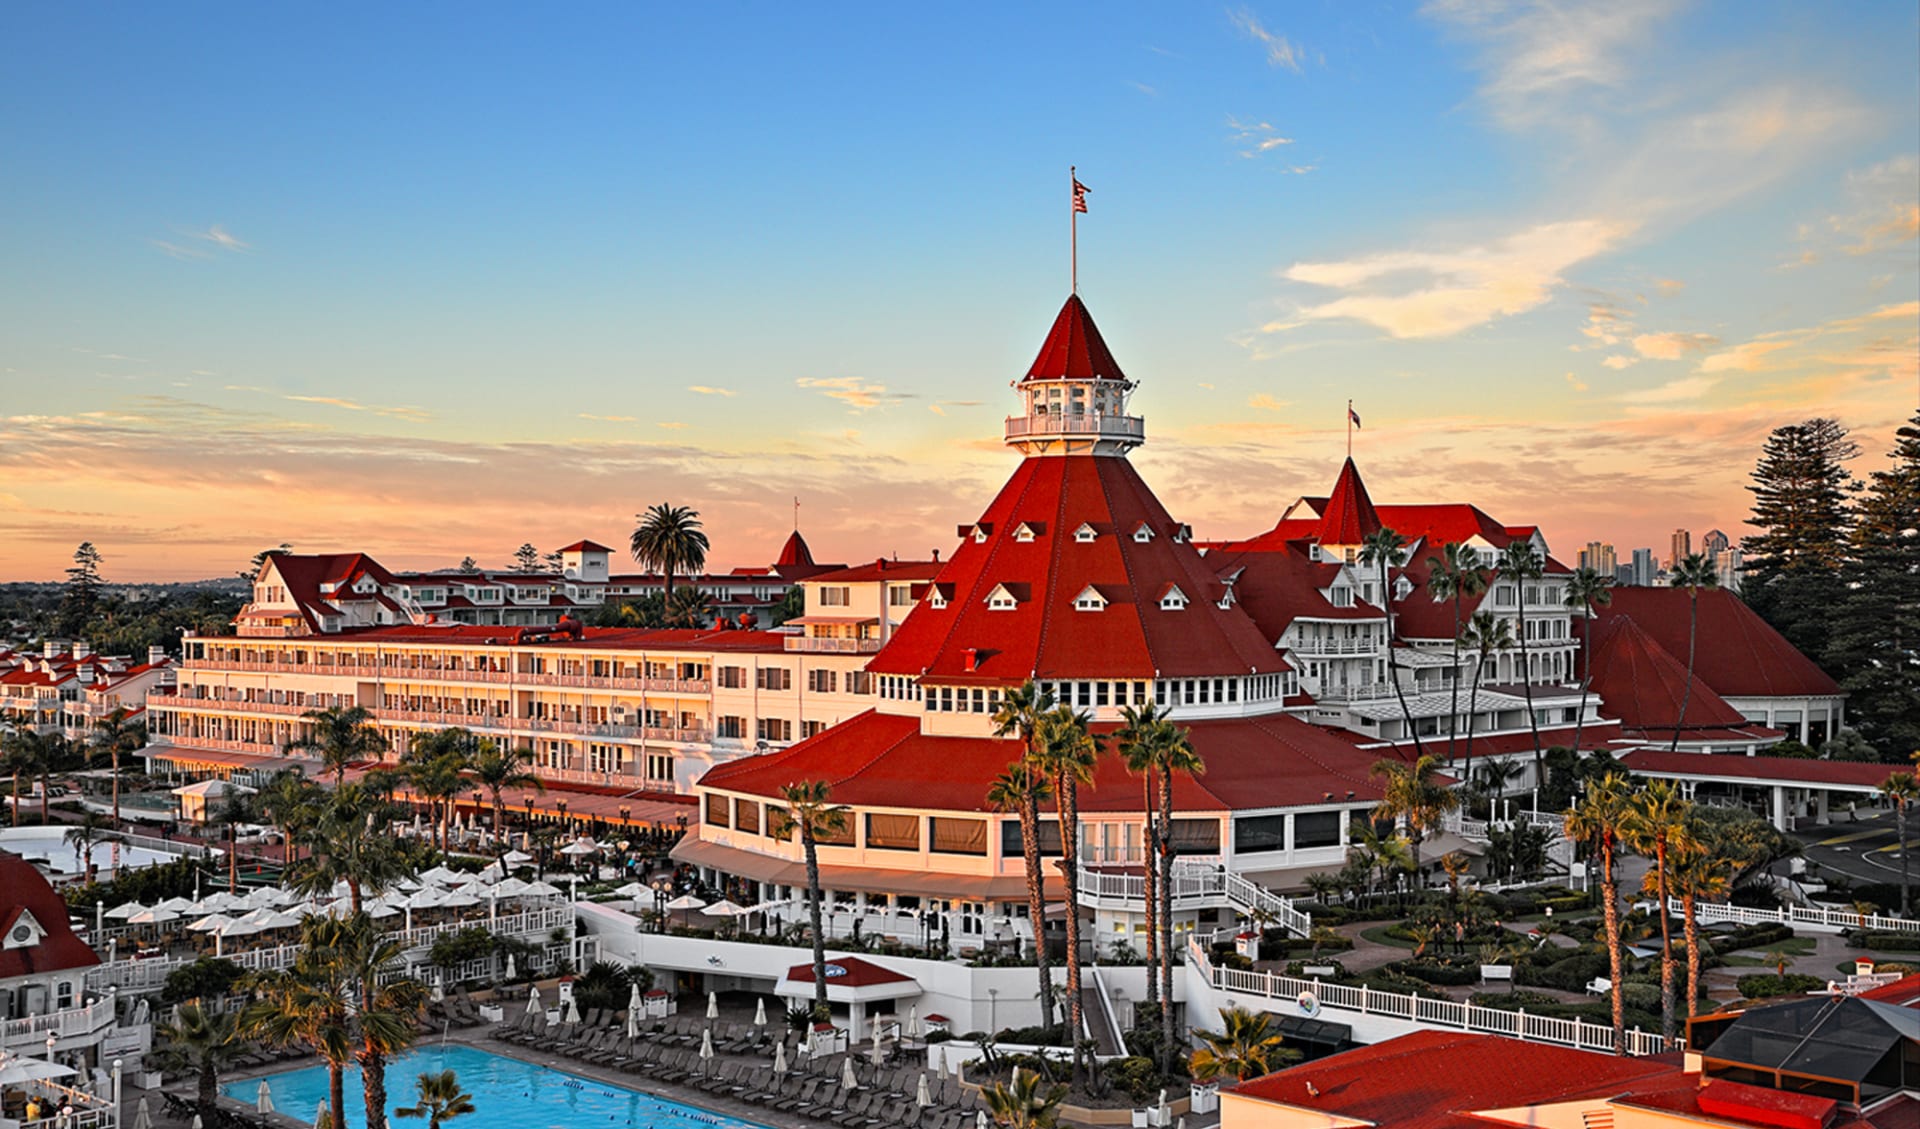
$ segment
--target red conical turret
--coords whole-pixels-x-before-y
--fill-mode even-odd
[[[1349,457],[1344,464],[1334,489],[1321,515],[1320,539],[1321,544],[1345,546],[1361,544],[1368,535],[1383,527],[1353,460]]]
[[[1126,378],[1108,349],[1086,307],[1076,294],[1069,297],[1059,313],[1039,353],[1024,380],[1099,379],[1125,382]]]
[[[815,564],[807,544],[796,528],[786,542],[774,566],[777,569],[789,569],[796,566],[810,567]]]

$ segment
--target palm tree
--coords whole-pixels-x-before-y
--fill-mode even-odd
[[[704,566],[709,543],[696,510],[659,502],[636,517],[637,524],[630,538],[630,550],[634,560],[644,568],[657,569],[663,574],[663,609],[667,614],[669,626],[675,626],[673,615],[674,577],[679,571],[696,576]]]
[[[329,1108],[339,1122],[344,1122],[344,1075],[354,1055],[348,1017],[356,1004],[334,955],[339,948],[344,921],[325,915],[313,915],[302,921],[301,946],[289,968],[257,972],[247,980],[254,999],[240,1019],[242,1033],[274,1047],[302,1046],[316,1053],[328,1071]]]
[[[1039,980],[1044,1027],[1053,1027],[1053,992],[1044,933],[1044,880],[1039,839],[1039,804],[1048,798],[1049,789],[1044,772],[1015,772],[1018,762],[992,784],[986,799],[1003,809],[1018,812],[1027,877],[1030,922]],[[992,717],[996,737],[1017,736],[1021,744],[1021,762],[1031,762],[1038,752],[1039,719],[1054,707],[1053,697],[1030,679],[1020,686],[1006,691]],[[1002,806],[1009,801],[1016,801],[1012,808]]]
[[[1383,782],[1382,796],[1371,813],[1375,820],[1405,821],[1411,848],[1412,866],[1417,882],[1420,870],[1419,845],[1424,833],[1437,828],[1443,815],[1460,807],[1459,795],[1435,780],[1440,765],[1436,756],[1424,754],[1410,764],[1400,760],[1384,759],[1375,763],[1370,774]]]
[[[827,995],[826,967],[817,846],[820,837],[838,835],[847,829],[848,808],[830,803],[830,787],[825,781],[803,781],[781,787],[784,804],[775,822],[774,833],[780,839],[788,839],[797,829],[803,849],[808,887],[808,904],[811,924],[815,988],[814,1013],[816,1022],[825,1020],[830,1011]]]
[[[1579,611],[1583,621],[1581,650],[1583,655],[1581,685],[1581,701],[1576,720],[1573,748],[1578,753],[1586,706],[1590,689],[1590,657],[1592,653],[1592,623],[1594,607],[1609,606],[1614,579],[1610,576],[1604,576],[1590,567],[1581,567],[1575,571],[1570,579],[1565,600],[1567,608]],[[1536,757],[1535,784],[1543,783],[1540,760]]]
[[[1157,924],[1158,917],[1155,812],[1154,790],[1157,762],[1161,747],[1172,728],[1166,720],[1166,712],[1150,702],[1140,707],[1128,706],[1122,708],[1123,724],[1115,733],[1119,751],[1130,772],[1140,775],[1143,787],[1142,832],[1146,941],[1147,985],[1147,1003],[1155,1007],[1159,1006],[1158,956],[1159,938]]]
[[[1090,732],[1091,716],[1062,705],[1042,716],[1036,738],[1035,769],[1052,777],[1062,846],[1061,868],[1066,888],[1066,992],[1069,1038],[1072,1049],[1072,1085],[1080,1085],[1082,1065],[1082,1021],[1080,931],[1077,896],[1078,886],[1078,789],[1081,784],[1091,785],[1103,743]]]
[[[12,826],[21,826],[21,806],[20,787],[22,780],[34,774],[43,753],[43,742],[40,734],[30,726],[10,725],[0,736],[0,756],[4,756],[6,768],[11,777],[12,793]]]
[[[1173,785],[1176,772],[1194,778],[1206,772],[1204,762],[1191,743],[1189,730],[1166,721],[1170,733],[1164,738],[1164,754],[1158,758],[1160,817],[1158,890],[1161,901],[1159,921],[1163,933],[1159,950],[1161,985],[1162,1073],[1170,1068],[1174,1040],[1172,950],[1173,923],[1171,870],[1174,852],[1173,819]]]
[[[1670,587],[1685,588],[1689,593],[1689,640],[1687,666],[1688,680],[1684,688],[1679,714],[1668,752],[1676,751],[1689,703],[1695,667],[1699,591],[1718,587],[1717,571],[1705,554],[1690,554],[1675,562],[1669,581]]]
[[[1687,837],[1677,844],[1671,862],[1673,890],[1681,898],[1684,936],[1687,953],[1687,1015],[1690,1020],[1697,1014],[1701,966],[1701,940],[1697,912],[1698,901],[1724,901],[1731,892],[1733,871],[1740,861],[1729,851],[1729,845],[1716,841],[1696,817]]]
[[[1475,660],[1472,684],[1470,692],[1466,749],[1464,768],[1470,774],[1477,713],[1477,698],[1485,669],[1495,653],[1510,648],[1515,642],[1511,623],[1485,610],[1473,615],[1460,641],[1473,650]]]
[[[207,808],[208,823],[224,826],[227,843],[225,851],[228,871],[228,893],[236,893],[238,884],[238,846],[239,828],[255,818],[250,794],[231,786],[217,806]]]
[[[362,912],[364,895],[369,892],[377,895],[409,875],[411,870],[398,840],[385,832],[394,815],[394,808],[362,782],[340,786],[327,795],[308,834],[309,854],[291,869],[291,887],[310,895],[324,894],[341,881],[348,885],[350,910],[355,914]]]
[[[475,740],[472,732],[460,726],[419,732],[413,735],[407,752],[402,759],[408,782],[427,807],[430,815],[434,820],[441,852],[446,853],[454,803],[467,786],[466,772],[471,767]]]
[[[1675,1037],[1674,963],[1671,929],[1669,860],[1677,840],[1685,840],[1689,805],[1672,781],[1654,780],[1632,798],[1622,828],[1626,840],[1637,853],[1654,861],[1654,869],[1647,876],[1645,884],[1656,897],[1662,937],[1662,982],[1663,1038],[1670,1042]]]
[[[1487,579],[1476,550],[1458,542],[1449,542],[1441,547],[1439,555],[1426,558],[1429,569],[1428,588],[1432,599],[1437,602],[1452,601],[1454,617],[1454,641],[1451,672],[1452,685],[1448,729],[1448,764],[1452,763],[1455,755],[1455,733],[1457,729],[1461,637],[1465,600],[1483,595]]]
[[[294,862],[296,843],[315,823],[322,800],[322,789],[297,769],[288,769],[275,774],[256,799],[262,815],[283,835],[284,865],[290,868]]]
[[[395,1109],[396,1115],[403,1118],[424,1118],[427,1122],[427,1129],[440,1129],[446,1122],[476,1111],[471,1095],[463,1090],[453,1070],[445,1070],[435,1073],[420,1073],[416,1080],[417,1105]]]
[[[1893,770],[1880,786],[1880,791],[1892,802],[1896,821],[1896,839],[1901,862],[1901,893],[1900,912],[1902,917],[1911,917],[1908,850],[1906,844],[1906,824],[1909,806],[1920,799],[1920,778],[1915,772],[1906,770]]]
[[[130,713],[125,707],[117,707],[105,717],[94,723],[93,745],[96,751],[104,752],[110,756],[113,826],[117,828],[121,823],[120,802],[120,759],[123,753],[133,753],[147,743],[147,730],[144,722],[129,721]]]
[[[1380,603],[1386,618],[1385,627],[1388,677],[1394,688],[1408,734],[1412,737],[1417,756],[1425,754],[1401,685],[1397,677],[1394,655],[1393,601],[1390,583],[1390,569],[1404,566],[1407,560],[1406,541],[1397,531],[1383,526],[1364,538],[1358,557],[1358,564],[1376,566],[1379,578]]]
[[[535,753],[529,748],[500,744],[488,739],[482,739],[467,770],[469,776],[489,793],[492,806],[492,827],[499,854],[506,853],[505,812],[502,794],[506,788],[515,787],[539,792],[544,791],[544,783],[531,771]]]
[[[412,1045],[418,1033],[418,1022],[426,1002],[425,987],[417,980],[397,975],[409,943],[394,939],[365,915],[357,913],[342,922],[329,955],[352,994],[354,1006],[349,1016],[355,1059],[362,1070],[367,1129],[387,1129],[385,1067],[388,1059]]]
[[[79,821],[68,826],[63,835],[64,843],[75,848],[77,855],[83,859],[84,880],[88,885],[94,882],[97,868],[93,856],[93,848],[97,843],[118,841],[120,837],[112,832],[108,823],[98,814],[90,810],[83,813]]]
[[[211,1111],[217,1104],[220,1069],[239,1055],[243,1048],[239,1040],[236,1013],[209,1011],[197,998],[178,1005],[172,1019],[158,1026],[157,1033],[161,1038],[160,1057],[170,1068],[196,1073],[196,1103],[202,1111]]]
[[[1544,561],[1528,540],[1516,539],[1507,546],[1501,557],[1500,572],[1515,583],[1518,613],[1518,619],[1511,632],[1519,648],[1520,678],[1527,707],[1529,725],[1532,734],[1535,760],[1537,765],[1542,755],[1538,724],[1534,713],[1531,694],[1532,674],[1528,661],[1526,619],[1527,606],[1526,593],[1528,583],[1544,577]]]
[[[83,760],[79,747],[59,734],[53,733],[40,736],[40,753],[35,765],[40,785],[41,822],[43,826],[50,822],[49,810],[51,790],[51,778],[54,774],[69,771],[79,766]]]
[[[1282,1049],[1282,1037],[1271,1025],[1268,1014],[1251,1012],[1236,1005],[1219,1010],[1225,1029],[1219,1034],[1196,1028],[1193,1032],[1205,1045],[1191,1053],[1189,1062],[1191,1075],[1196,1081],[1210,1082],[1224,1076],[1240,1082],[1265,1075],[1290,1054]]]
[[[1605,939],[1609,955],[1612,1015],[1616,1056],[1627,1054],[1624,1015],[1624,983],[1622,942],[1619,923],[1619,901],[1615,867],[1632,798],[1631,786],[1625,774],[1615,771],[1587,781],[1584,802],[1564,812],[1564,833],[1571,841],[1592,843],[1600,861],[1602,904]]]
[[[1045,776],[1026,758],[1012,762],[989,786],[985,799],[998,811],[1016,813],[1020,826],[1029,911],[1044,1028],[1052,1028],[1054,1021],[1054,995],[1043,932],[1044,895],[1038,817],[1040,804],[1051,798],[1051,789]]]
[[[288,742],[282,752],[309,751],[318,753],[326,770],[334,773],[336,788],[344,782],[345,768],[354,763],[379,760],[387,748],[387,743],[373,723],[374,715],[367,708],[357,705],[306,711],[301,717],[310,724],[307,734]]]
[[[996,1083],[982,1090],[981,1095],[993,1123],[1006,1129],[1052,1129],[1058,1122],[1059,1106],[1069,1093],[1068,1087],[1055,1084],[1044,1086],[1037,1071],[1021,1067],[1015,1069],[1010,1083]]]

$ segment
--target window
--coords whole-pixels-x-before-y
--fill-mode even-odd
[[[746,668],[737,666],[723,666],[716,669],[718,685],[723,688],[738,689],[746,688]]]
[[[890,585],[888,591],[888,606],[893,607],[911,607],[914,602],[910,585]]]
[[[1340,831],[1341,813],[1337,811],[1300,812],[1294,816],[1294,849],[1336,846],[1340,844]]]
[[[832,693],[838,690],[838,672],[831,669],[814,669],[808,671],[807,687],[810,692],[819,693]]]
[[[734,810],[734,827],[743,833],[750,834],[759,834],[761,809],[759,804],[742,798],[735,801]]]
[[[927,601],[929,606],[935,609],[944,609],[948,603],[946,595],[938,586],[930,587]]]
[[[790,691],[792,687],[792,672],[786,667],[763,667],[756,670],[756,682],[759,689],[770,691]]]
[[[850,605],[850,586],[823,586],[818,589],[821,606],[845,607]]]
[[[1153,532],[1147,523],[1143,522],[1136,527],[1133,533],[1133,540],[1138,543],[1146,543],[1151,541],[1153,537]]]
[[[931,850],[937,853],[982,856],[987,855],[987,820],[947,817],[930,817],[930,830]]]
[[[717,737],[725,739],[745,739],[745,719],[739,716],[731,715],[723,715],[717,719],[715,732]]]
[[[1217,854],[1220,846],[1220,822],[1216,819],[1174,819],[1172,829],[1172,845],[1177,854]]]
[[[870,695],[874,692],[873,685],[874,675],[864,671],[849,671],[847,675],[847,693],[857,695]]]
[[[770,804],[766,806],[763,834],[767,837],[779,840],[791,835],[791,829],[784,826],[786,819],[786,809]]]
[[[990,610],[1015,610],[1018,605],[1018,600],[1002,585],[996,585],[994,589],[989,593],[987,601]]]
[[[648,780],[656,782],[672,782],[674,778],[674,757],[669,753],[647,752],[645,765]]]
[[[1185,594],[1175,585],[1170,585],[1161,597],[1159,606],[1162,610],[1173,611],[1181,611],[1187,606],[1188,600]]]
[[[1234,820],[1234,847],[1236,854],[1243,853],[1284,850],[1286,846],[1285,834],[1287,817],[1283,814],[1239,818]]]
[[[789,719],[773,718],[760,718],[757,723],[757,736],[759,740],[782,743],[792,741],[792,723]]]
[[[808,720],[802,720],[801,731],[803,739],[814,737],[826,729],[826,723],[822,721]]]
[[[1507,585],[1500,585],[1495,587],[1495,605],[1501,607],[1511,607],[1515,605],[1514,588]]]
[[[1107,600],[1093,586],[1089,585],[1075,599],[1074,606],[1076,610],[1097,612],[1103,610],[1107,605]]]
[[[1014,531],[1014,539],[1019,543],[1032,543],[1036,537],[1036,532],[1030,524],[1022,522]]]
[[[920,845],[920,819],[915,815],[869,813],[866,818],[866,847],[874,849],[901,850],[918,850]]]
[[[1354,606],[1354,593],[1350,587],[1336,586],[1330,590],[1330,599],[1333,606],[1340,608],[1350,608]]]
[[[1096,540],[1097,534],[1091,524],[1083,523],[1075,532],[1075,542],[1080,543],[1090,543]]]
[[[1001,820],[1002,856],[1009,859],[1020,859],[1023,855],[1023,850],[1020,823],[1017,819]],[[1057,820],[1045,819],[1038,825],[1040,853],[1044,857],[1059,857],[1062,853],[1061,840]]]
[[[729,801],[728,797],[710,792],[706,798],[704,820],[706,825],[718,827],[728,827]]]

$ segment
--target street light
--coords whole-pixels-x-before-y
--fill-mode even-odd
[[[673,887],[671,879],[666,877],[659,877],[651,885],[654,894],[655,926],[657,932],[665,933],[664,906]]]

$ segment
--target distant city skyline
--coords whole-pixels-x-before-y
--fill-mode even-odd
[[[1149,441],[1134,460],[1171,509],[1202,537],[1248,536],[1270,526],[1293,497],[1329,491],[1345,452],[1347,400],[1365,421],[1352,450],[1381,502],[1473,501],[1504,522],[1539,524],[1565,562],[1589,542],[1665,548],[1675,527],[1743,535],[1747,476],[1770,428],[1823,413],[1850,426],[1873,470],[1920,386],[1920,85],[1913,5],[1770,6],[1642,0],[1582,7],[1454,1],[1384,7],[979,6],[822,13],[772,5],[544,10],[13,5],[0,11],[10,176],[0,192],[0,580],[58,578],[78,541],[93,540],[117,582],[231,575],[263,547],[366,550],[397,568],[434,568],[587,538],[618,546],[644,507],[666,500],[704,513],[716,566],[767,564],[798,519],[821,560],[943,552],[1014,460],[998,440],[1009,394],[1067,290],[1068,165],[1092,191],[1078,232],[1081,291],[1137,391]]]

